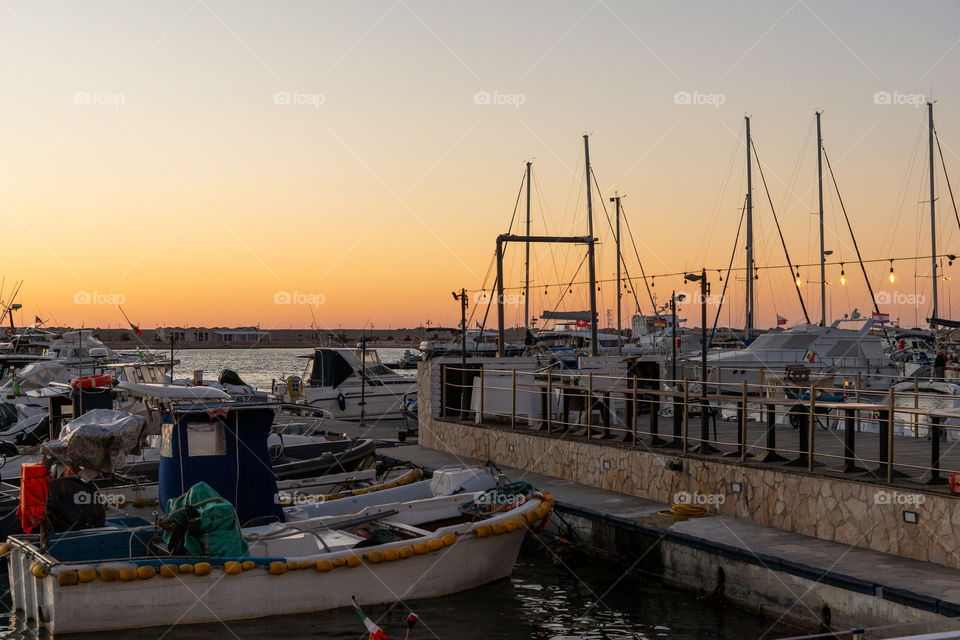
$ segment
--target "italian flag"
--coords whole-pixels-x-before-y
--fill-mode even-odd
[[[364,624],[369,633],[369,640],[389,640],[389,639],[385,632],[375,623],[365,615],[359,606],[355,598],[352,598],[355,610]]]

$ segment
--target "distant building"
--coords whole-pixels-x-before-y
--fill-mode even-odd
[[[172,338],[175,342],[184,343],[247,343],[270,342],[272,337],[271,332],[262,330],[255,327],[225,328],[186,327],[163,327],[155,330],[156,339],[163,342],[169,342]]]

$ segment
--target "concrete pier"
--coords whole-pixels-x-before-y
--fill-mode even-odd
[[[558,517],[553,518],[547,531],[560,536],[573,536],[591,549],[632,569],[659,573],[669,585],[710,592],[716,589],[719,568],[725,576],[723,596],[732,603],[781,621],[817,630],[821,626],[825,604],[831,612],[833,629],[926,621],[935,622],[960,615],[960,570],[841,544],[751,523],[732,516],[715,514],[705,518],[678,520],[657,514],[670,505],[517,468],[501,467],[510,480],[525,480],[552,493],[557,502]],[[482,460],[412,445],[386,449],[385,459],[415,463],[430,470],[455,464],[484,464]]]
[[[921,463],[932,442],[921,437],[859,432],[856,453],[842,431],[814,428],[796,430],[786,423],[717,420],[707,447],[696,449],[700,418],[690,418],[688,406],[683,408],[682,440],[675,449],[650,445],[651,432],[639,423],[636,407],[605,424],[590,417],[594,410],[567,417],[563,395],[591,399],[590,407],[609,405],[614,394],[638,407],[637,382],[624,377],[618,390],[601,389],[597,375],[581,373],[581,384],[558,392],[551,381],[519,384],[517,373],[494,372],[500,378],[485,388],[484,363],[476,360],[471,397],[464,396],[452,412],[440,399],[457,391],[442,371],[443,363],[429,362],[419,368],[419,446],[396,447],[385,455],[430,467],[493,460],[513,480],[524,479],[552,492],[559,503],[552,532],[631,567],[657,572],[669,584],[722,594],[726,600],[784,621],[818,630],[829,617],[831,629],[918,622],[941,623],[960,614],[960,501],[941,484],[924,484],[919,474],[932,471]],[[709,517],[690,519],[660,515],[675,503],[699,504],[709,509]],[[943,450],[944,473],[960,451],[949,442]],[[674,420],[661,418],[659,437],[670,440]],[[541,411],[527,403],[521,392],[542,398]],[[873,422],[890,427],[881,404]],[[506,413],[493,414],[492,401],[496,393]],[[765,447],[770,430],[776,431],[777,449]],[[645,400],[653,403],[659,393],[655,385]],[[538,419],[517,419],[522,409]],[[805,445],[797,439],[803,432],[811,436]]]

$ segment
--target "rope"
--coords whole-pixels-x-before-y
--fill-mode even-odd
[[[672,503],[669,510],[664,510],[658,511],[658,515],[675,518],[698,518],[710,516],[709,510],[705,507],[697,504],[677,503]],[[706,495],[703,478],[703,471],[700,472],[700,479],[701,495]]]

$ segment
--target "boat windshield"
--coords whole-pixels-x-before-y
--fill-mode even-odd
[[[749,349],[754,350],[801,350],[805,349],[816,339],[816,335],[791,333],[783,332],[785,333],[772,333],[763,335],[755,339],[751,344]]]

